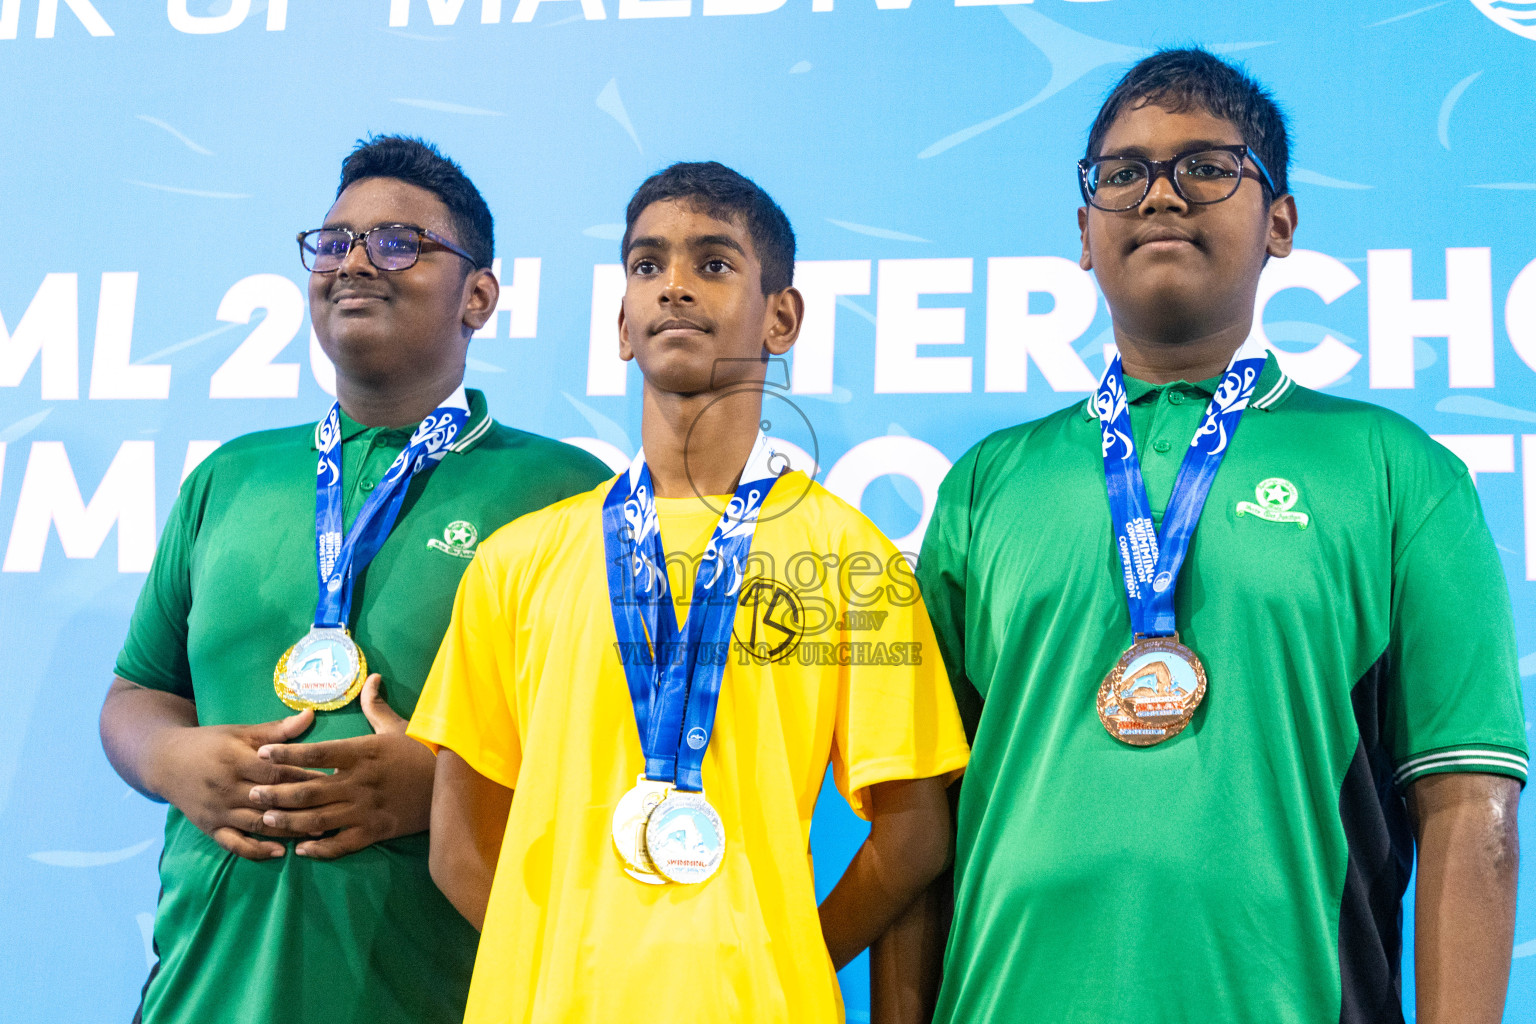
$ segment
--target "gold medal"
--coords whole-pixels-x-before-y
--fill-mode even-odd
[[[664,801],[671,787],[668,783],[649,780],[642,774],[637,777],[636,785],[626,792],[615,807],[612,822],[612,833],[614,845],[627,873],[638,881],[648,884],[665,885],[668,880],[658,874],[646,851],[646,829],[647,819],[652,810]]]
[[[1139,636],[1104,679],[1097,693],[1097,712],[1106,730],[1117,739],[1134,746],[1151,746],[1177,735],[1187,725],[1206,693],[1208,677],[1196,653],[1179,642],[1178,634],[1161,637]]]
[[[725,842],[723,825],[719,816],[701,792],[688,792],[674,790],[650,812],[646,826],[646,851],[657,873],[666,880],[681,884],[697,884],[708,880],[719,868],[723,860]]]
[[[296,710],[332,710],[348,704],[359,694],[368,673],[366,657],[344,627],[321,627],[317,626],[286,651],[277,663],[274,675],[274,687],[278,696],[287,706]]]

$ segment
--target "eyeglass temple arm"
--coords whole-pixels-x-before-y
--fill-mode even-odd
[[[478,263],[474,257],[445,238],[425,228],[416,229],[423,238],[440,246],[445,249],[462,257],[478,268]]]
[[[1245,146],[1247,157],[1252,160],[1255,165],[1259,170],[1273,197],[1278,197],[1280,193],[1268,169],[1253,149]]]

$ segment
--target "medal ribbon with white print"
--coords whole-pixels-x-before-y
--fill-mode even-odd
[[[370,563],[387,538],[395,522],[411,479],[419,472],[437,465],[468,420],[469,410],[462,387],[418,424],[410,439],[360,509],[349,534],[344,531],[344,497],[342,491],[342,457],[339,401],[333,404],[325,418],[316,427],[315,441],[319,452],[316,483],[316,542],[319,595],[314,623],[317,628],[345,628],[349,620],[354,578]]]
[[[776,454],[760,431],[736,490],[710,538],[697,572],[683,634],[679,634],[667,573],[651,476],[641,450],[604,499],[603,520],[607,571],[614,624],[645,760],[645,776],[685,791],[702,791],[702,760],[710,740],[742,578],[761,508],[778,476],[772,466]]]
[[[1175,585],[1215,476],[1268,358],[1262,343],[1252,334],[1234,355],[1208,405],[1181,464],[1165,513],[1161,533],[1155,529],[1138,455],[1135,450],[1120,357],[1117,352],[1106,369],[1094,397],[1102,432],[1104,469],[1116,543],[1121,559],[1133,633],[1138,636],[1170,636],[1176,632],[1174,605]]]

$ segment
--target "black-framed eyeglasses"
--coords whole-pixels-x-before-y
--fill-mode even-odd
[[[439,249],[451,252],[476,265],[475,259],[449,240],[427,229],[408,224],[388,224],[376,226],[362,233],[355,233],[345,228],[324,228],[301,232],[297,236],[302,262],[307,270],[317,273],[337,272],[355,244],[362,243],[369,260],[374,267],[384,271],[401,271],[416,265],[420,252]]]
[[[1161,161],[1129,156],[1107,156],[1078,162],[1080,188],[1086,203],[1106,212],[1123,212],[1139,206],[1149,193],[1153,181],[1164,174],[1168,176],[1176,193],[1190,204],[1203,205],[1224,201],[1236,193],[1244,177],[1254,178],[1267,187],[1271,196],[1278,195],[1273,179],[1260,159],[1247,145],[1237,144],[1189,151]],[[1258,176],[1244,166],[1244,159],[1251,160],[1258,171]]]

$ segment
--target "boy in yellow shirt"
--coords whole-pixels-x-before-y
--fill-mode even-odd
[[[805,304],[792,284],[794,235],[780,208],[752,182],[716,163],[675,165],[645,181],[628,206],[619,349],[645,376],[641,452],[619,478],[508,525],[482,544],[460,587],[452,621],[408,731],[438,752],[432,819],[431,874],[454,905],[482,931],[466,1022],[631,1022],[680,1013],[695,1021],[835,1022],[843,1017],[835,971],[873,942],[877,1019],[918,1019],[939,952],[912,905],[949,861],[950,827],[944,787],[962,772],[968,751],[927,615],[903,558],[867,518],[794,469],[759,428],[765,367],[795,343]],[[812,811],[828,763],[839,789],[872,832],[818,912],[808,849]]]

